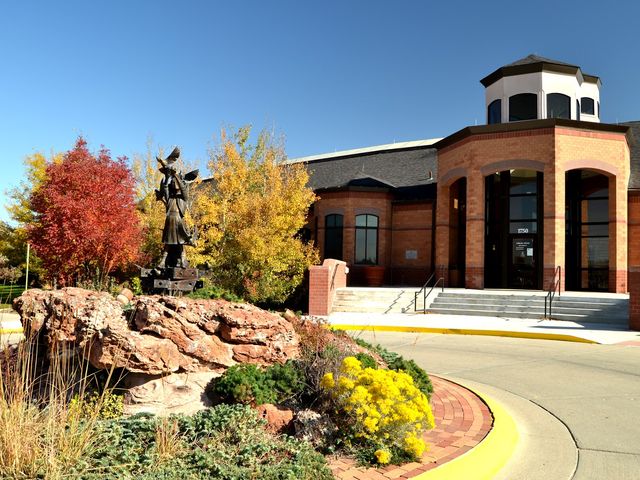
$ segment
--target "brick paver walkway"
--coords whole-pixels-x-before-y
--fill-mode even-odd
[[[375,480],[408,479],[441,465],[465,453],[479,443],[491,429],[493,418],[486,404],[472,392],[461,386],[435,376],[430,375],[434,388],[431,404],[435,419],[436,427],[425,434],[424,439],[430,446],[420,462],[415,462],[402,465],[392,465],[382,468],[371,468],[357,467],[354,459],[342,457],[330,460],[330,467],[335,477],[344,480]]]

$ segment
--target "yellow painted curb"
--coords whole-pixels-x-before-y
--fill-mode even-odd
[[[23,333],[23,329],[21,328],[10,328],[6,329],[0,329],[0,335],[6,334],[10,334]]]
[[[466,329],[450,328],[428,327],[410,327],[406,326],[370,325],[336,324],[331,324],[330,328],[336,330],[388,331],[416,333],[428,333],[447,334],[470,335],[495,336],[517,338],[537,339],[563,341],[592,344],[598,344],[598,342],[591,340],[571,335],[537,332],[526,332],[495,330]]]
[[[436,468],[413,477],[414,480],[439,480],[464,479],[485,480],[493,479],[511,458],[516,448],[519,437],[517,427],[513,419],[499,403],[484,395],[474,392],[484,400],[493,414],[494,420],[493,427],[484,439],[474,448],[462,455]]]

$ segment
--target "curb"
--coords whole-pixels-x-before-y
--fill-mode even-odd
[[[20,334],[24,333],[22,328],[8,328],[6,329],[0,329],[0,335],[9,334]]]
[[[502,406],[494,400],[473,390],[472,391],[486,403],[493,415],[494,419],[493,427],[487,436],[475,447],[466,453],[434,469],[415,476],[412,480],[431,480],[464,479],[485,480],[493,479],[496,475],[506,464],[510,459],[515,451],[519,438],[517,427],[514,420]]]
[[[418,333],[427,333],[446,334],[469,335],[492,336],[533,339],[575,342],[576,343],[599,344],[599,342],[571,335],[537,332],[527,332],[496,330],[465,329],[451,328],[427,327],[416,327],[377,325],[332,324],[328,327],[333,330],[351,330],[384,331]]]

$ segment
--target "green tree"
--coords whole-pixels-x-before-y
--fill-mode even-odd
[[[319,258],[312,245],[303,242],[298,234],[305,224],[308,210],[317,197],[307,185],[308,175],[303,165],[287,163],[283,145],[275,141],[272,134],[262,130],[255,144],[249,144],[251,128],[246,125],[230,136],[223,130],[219,146],[210,153],[209,169],[212,176],[211,181],[200,183],[192,211],[199,233],[198,245],[188,253],[191,262],[208,268],[214,283],[230,290],[242,297],[255,302],[283,302],[303,280],[304,271]]]

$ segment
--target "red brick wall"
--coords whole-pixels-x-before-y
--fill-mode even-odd
[[[355,215],[369,213],[379,216],[378,241],[378,264],[385,267],[385,284],[422,285],[432,270],[432,243],[433,203],[429,201],[398,204],[393,204],[393,196],[386,192],[364,191],[341,191],[339,192],[324,192],[314,206],[314,218],[309,219],[309,225],[318,224],[316,241],[321,257],[324,258],[324,221],[327,214],[340,214],[344,215],[343,240],[343,259],[351,268],[349,283],[355,285],[361,283],[362,279],[357,266],[353,266],[355,251]],[[407,249],[415,251],[417,259],[406,258]]]
[[[628,197],[628,265],[628,288],[630,296],[629,328],[636,330],[640,330],[640,191],[630,191]]]

